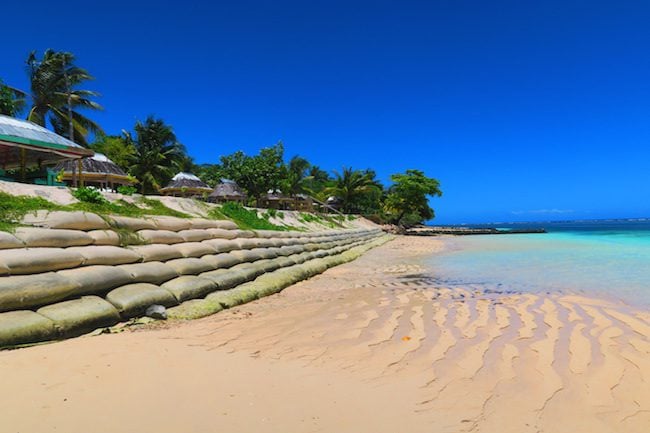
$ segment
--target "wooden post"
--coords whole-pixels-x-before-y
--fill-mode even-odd
[[[26,182],[26,149],[22,148],[20,148],[20,164],[21,180],[22,182]]]
[[[79,158],[78,161],[77,165],[78,167],[80,183],[80,187],[84,188],[84,180],[82,172],[82,158]]]

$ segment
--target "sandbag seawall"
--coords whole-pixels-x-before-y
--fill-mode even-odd
[[[85,212],[39,212],[24,219],[25,227],[20,227],[13,234],[0,232],[0,347],[8,347],[75,336],[142,315],[149,306],[156,304],[170,308],[170,316],[180,318],[198,317],[281,290],[288,285],[350,259],[384,238],[380,229],[352,229],[311,232],[253,231],[239,229],[230,221],[160,217],[138,219],[123,217],[104,218]],[[125,245],[125,236],[132,245]]]

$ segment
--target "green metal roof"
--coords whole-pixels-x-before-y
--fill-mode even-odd
[[[27,121],[21,120],[0,114],[0,141],[42,148],[47,152],[47,148],[55,152],[70,153],[78,155],[93,155],[92,151],[81,146],[41,126]]]

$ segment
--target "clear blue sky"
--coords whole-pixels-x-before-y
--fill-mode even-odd
[[[97,77],[90,87],[101,92],[105,112],[93,116],[110,133],[116,133],[152,113],[170,123],[197,162],[216,162],[220,156],[240,149],[250,153],[283,139],[289,157],[297,153],[328,170],[348,165],[358,168],[374,167],[385,182],[390,174],[417,167],[441,181],[445,196],[432,201],[441,223],[650,216],[650,2],[640,1],[357,1],[106,1],[7,1],[2,4],[3,43],[0,58],[0,77],[15,87],[28,88],[23,62],[30,51],[50,48],[75,52],[79,63]]]

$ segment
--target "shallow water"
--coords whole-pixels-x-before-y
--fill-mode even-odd
[[[447,251],[430,259],[439,279],[450,284],[475,284],[501,291],[511,290],[537,292],[556,290],[591,293],[618,298],[630,303],[650,306],[650,221],[619,221],[615,222],[596,222],[528,224],[527,227],[546,227],[548,234],[468,236],[449,238]],[[503,228],[513,228],[511,224]]]

